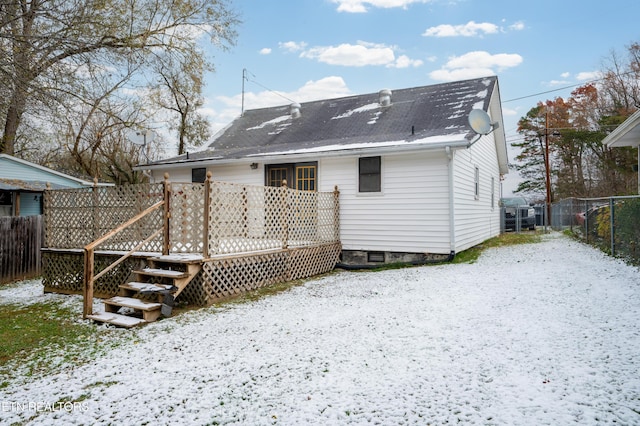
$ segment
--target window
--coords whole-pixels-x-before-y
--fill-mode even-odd
[[[474,191],[475,199],[479,199],[480,181],[479,183],[480,175],[479,169],[476,165],[475,169],[474,184]]]
[[[267,167],[267,186],[271,186],[276,187],[282,186],[283,181],[287,180],[287,173],[288,169],[285,167],[279,167],[276,166],[272,167]]]
[[[294,189],[310,191],[317,191],[317,162],[310,163],[278,164],[265,166],[265,180],[267,186],[282,186],[283,181],[287,180],[287,185]]]
[[[359,158],[359,192],[381,192],[381,159],[380,155],[375,157],[365,157]]]
[[[196,168],[192,169],[192,183],[204,183],[206,179],[206,168]]]
[[[495,177],[492,177],[491,183],[492,181],[491,196],[492,198],[491,203],[492,209],[495,208],[496,204],[496,190],[497,188],[496,181]]]
[[[300,166],[296,167],[296,187],[298,190],[315,191],[316,189],[316,165],[309,165],[307,166]]]

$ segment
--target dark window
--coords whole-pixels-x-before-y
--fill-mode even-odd
[[[267,165],[265,168],[266,173],[265,177],[266,185],[276,187],[281,186],[283,181],[287,180],[287,186],[294,189],[312,191],[317,191],[317,162],[311,162],[309,163],[281,164]]]
[[[287,176],[288,168],[285,166],[274,166],[267,168],[267,186],[278,187],[282,186],[283,181],[287,180]]]
[[[206,179],[206,168],[196,168],[192,169],[192,183],[204,183]]]
[[[7,191],[0,191],[0,205],[12,205],[12,193]]]
[[[375,157],[365,157],[359,158],[359,192],[381,192],[381,156]]]

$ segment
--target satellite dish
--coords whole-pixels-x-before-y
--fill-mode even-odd
[[[468,116],[468,120],[471,127],[474,132],[480,135],[486,135],[490,133],[497,125],[497,123],[491,123],[491,120],[488,114],[484,110],[478,109],[472,109]]]

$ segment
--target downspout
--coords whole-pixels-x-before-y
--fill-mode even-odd
[[[450,258],[455,257],[456,243],[455,220],[455,214],[454,210],[455,206],[454,197],[454,179],[453,156],[453,152],[450,146],[446,146],[445,151],[448,161],[448,172],[449,206],[449,227],[450,249]]]

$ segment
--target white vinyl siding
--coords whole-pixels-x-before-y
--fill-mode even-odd
[[[456,252],[463,251],[499,234],[500,230],[499,215],[499,209],[492,208],[492,195],[496,191],[491,186],[499,172],[496,160],[497,156],[493,134],[489,134],[483,137],[470,148],[455,151],[454,162],[454,199]],[[476,194],[476,170],[478,170],[477,195]]]
[[[337,184],[340,191],[341,233],[341,241],[345,250],[391,251],[402,252],[423,252],[441,254],[449,254],[448,174],[446,157],[443,151],[436,151],[382,156],[382,193],[358,194],[358,157],[348,157],[324,159],[318,164],[321,174],[319,191],[331,191]]]

